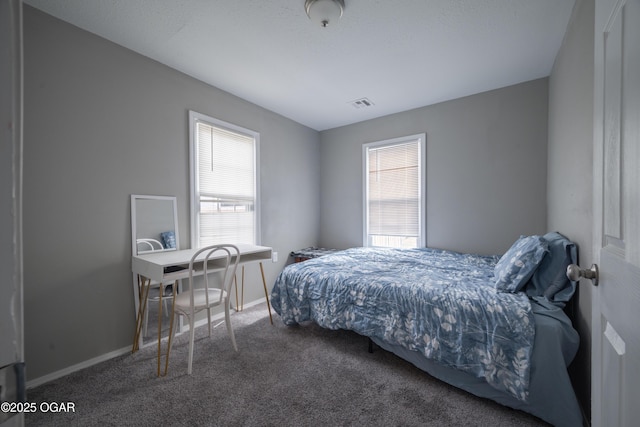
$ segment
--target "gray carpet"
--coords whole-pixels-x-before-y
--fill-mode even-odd
[[[471,395],[440,382],[390,353],[377,349],[371,354],[367,352],[367,339],[349,331],[333,331],[322,329],[311,323],[295,327],[285,327],[274,313],[274,326],[270,325],[265,303],[231,316],[240,352],[234,353],[223,324],[214,330],[210,339],[206,336],[206,327],[197,328],[193,376],[187,376],[187,334],[178,337],[171,355],[168,377],[155,377],[155,346],[147,347],[134,354],[121,356],[27,391],[28,402],[74,402],[76,413],[35,413],[26,415],[26,426],[179,426],[350,426],[354,425],[391,426],[540,426],[548,425],[532,416]]]

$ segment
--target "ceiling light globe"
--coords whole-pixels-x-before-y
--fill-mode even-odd
[[[344,0],[306,0],[305,7],[306,12],[312,22],[322,27],[326,27],[330,25],[330,23],[337,21],[342,15],[344,8]]]

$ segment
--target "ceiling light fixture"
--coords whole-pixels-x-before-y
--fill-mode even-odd
[[[343,0],[305,0],[305,10],[311,21],[323,27],[327,27],[330,23],[338,20],[342,16],[345,5]]]

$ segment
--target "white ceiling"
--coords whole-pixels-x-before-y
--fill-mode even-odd
[[[315,27],[304,12],[304,0],[24,0],[25,3],[228,92],[317,130],[328,129],[543,77],[549,75],[569,21],[575,0],[348,0],[341,20],[327,28]],[[376,105],[355,109],[350,102],[365,97]]]

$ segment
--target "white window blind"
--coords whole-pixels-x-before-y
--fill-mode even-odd
[[[221,125],[219,121],[193,113],[192,118],[193,145],[192,150],[192,192],[192,237],[199,247],[222,243],[257,243],[257,211],[256,156],[257,134],[247,130]]]
[[[424,177],[423,170],[424,136],[413,136],[389,141],[365,144],[364,148],[365,192],[365,219],[364,246],[403,247],[408,248],[424,246]]]

